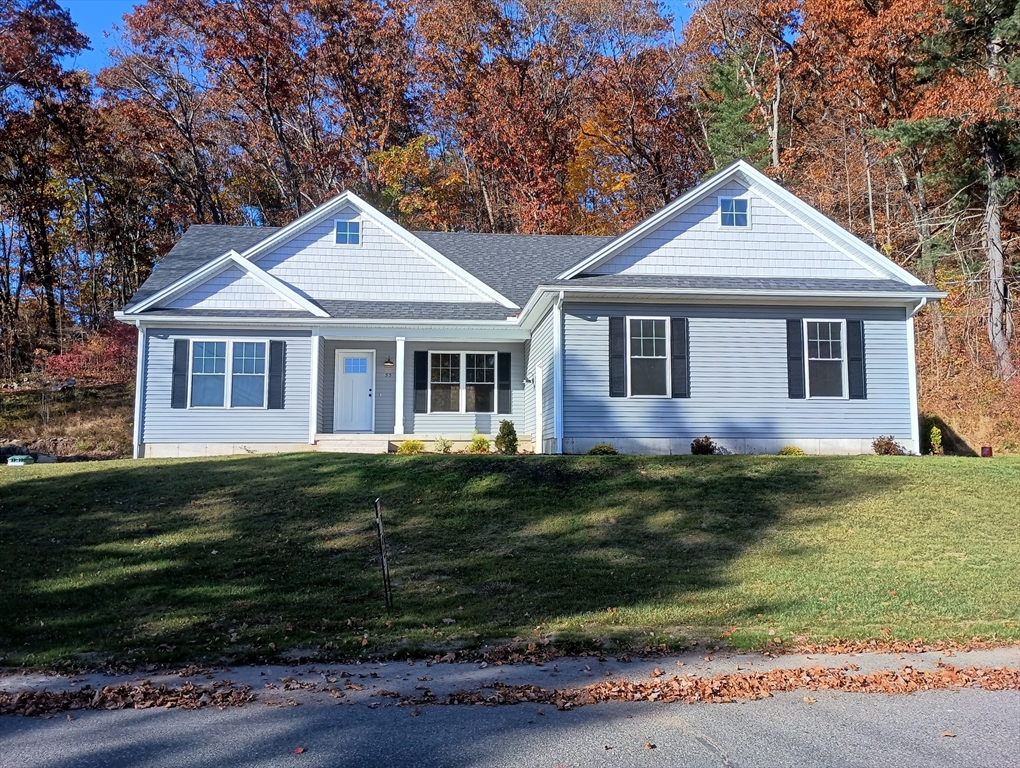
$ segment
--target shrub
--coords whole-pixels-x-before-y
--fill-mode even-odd
[[[453,442],[441,436],[440,436],[435,439],[434,446],[435,453],[446,454],[450,454],[453,444]]]
[[[943,455],[944,451],[942,437],[942,433],[939,427],[932,425],[929,431],[929,448],[928,453],[931,455]]]
[[[73,378],[80,382],[92,382],[121,384],[133,381],[135,377],[135,365],[137,354],[137,328],[115,322],[87,335],[82,341],[71,344],[63,353],[52,355],[44,360],[45,373],[52,378],[64,379]]]
[[[872,444],[873,451],[877,455],[882,455],[891,456],[900,455],[904,453],[903,447],[897,443],[892,435],[880,436],[875,439]]]
[[[416,455],[424,452],[424,442],[418,439],[409,439],[401,442],[398,447],[396,453],[403,455]]]
[[[490,451],[490,442],[488,438],[476,431],[467,448],[467,453],[480,454],[488,454]]]
[[[805,451],[799,447],[790,445],[791,446],[785,446],[780,450],[778,455],[783,456],[801,456],[805,455]]]
[[[611,445],[607,444],[597,444],[587,451],[587,455],[617,455],[618,451]]]
[[[694,439],[691,444],[691,455],[712,455],[717,452],[718,447],[710,437],[706,436]]]
[[[497,451],[504,455],[515,455],[518,450],[518,438],[513,421],[501,420],[499,430],[494,442]]]

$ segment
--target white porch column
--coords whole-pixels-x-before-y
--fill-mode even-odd
[[[396,379],[395,386],[395,416],[394,433],[400,435],[405,434],[404,417],[404,391],[405,337],[399,336],[395,337],[396,345],[395,374]]]
[[[142,442],[143,438],[142,423],[144,412],[145,382],[147,370],[147,355],[146,328],[138,321],[136,372],[136,385],[133,432],[133,459],[143,458],[143,449]]]
[[[553,308],[554,326],[554,357],[553,361],[554,369],[553,435],[555,442],[555,453],[562,454],[563,450],[563,401],[564,379],[564,347],[563,343],[564,325],[562,305],[564,296],[562,290]]]
[[[322,349],[322,336],[314,330],[311,337],[310,364],[309,424],[308,444],[315,444],[315,439],[318,429],[318,417],[320,393],[319,379]]]

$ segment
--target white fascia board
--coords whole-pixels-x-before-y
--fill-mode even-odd
[[[806,305],[817,303],[863,306],[878,304],[915,307],[922,297],[930,300],[944,298],[944,292],[910,293],[887,291],[865,293],[848,291],[793,291],[742,289],[730,289],[656,288],[640,289],[625,287],[605,287],[546,285],[538,288],[521,314],[521,325],[529,329],[533,328],[532,318],[543,318],[548,308],[560,293],[570,300],[585,300],[615,302],[654,301],[670,301],[678,299],[693,303],[728,303]]]
[[[380,228],[417,252],[427,260],[487,299],[513,309],[519,308],[516,304],[465,270],[402,227],[391,220],[352,192],[348,190],[324,203],[254,246],[243,252],[244,258],[254,261],[281,246],[297,235],[318,224],[346,206],[353,206]]]
[[[629,230],[581,262],[557,276],[557,280],[570,279],[608,260],[627,247],[655,231],[659,227],[703,197],[712,195],[716,189],[736,177],[741,169],[742,160],[737,162],[689,191]]]
[[[316,304],[307,299],[284,283],[245,259],[235,251],[231,250],[154,294],[123,314],[127,316],[136,315],[155,305],[172,298],[207,281],[231,266],[236,266],[282,298],[294,305],[296,309],[307,311],[317,317],[328,317],[328,313]]]

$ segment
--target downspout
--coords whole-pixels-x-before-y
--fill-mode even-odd
[[[916,360],[914,318],[928,303],[927,297],[922,297],[917,305],[908,315],[907,319],[908,379],[911,419],[911,438],[913,445],[913,452],[916,456],[921,454],[920,431],[920,416],[918,402],[918,392]]]
[[[136,385],[133,432],[133,459],[142,458],[142,420],[144,412],[143,408],[145,384],[145,372],[147,365],[147,354],[146,331],[140,320],[136,320],[134,324],[138,330],[136,364]]]
[[[564,328],[562,307],[565,293],[561,290],[554,305],[554,398],[554,427],[555,453],[563,454],[563,401],[564,379]]]

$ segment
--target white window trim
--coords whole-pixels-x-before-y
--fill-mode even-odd
[[[498,352],[491,350],[430,350],[428,352],[428,398],[427,413],[471,415],[498,415],[498,375],[499,371]],[[431,359],[433,354],[460,355],[459,401],[459,411],[432,411],[432,400]],[[494,355],[494,368],[493,397],[494,411],[466,411],[466,354]]]
[[[365,230],[363,216],[355,216],[355,217],[343,219],[334,219],[332,234],[332,244],[334,247],[347,248],[359,248],[363,246]],[[358,223],[359,227],[359,240],[357,244],[349,244],[351,243],[342,244],[336,242],[337,225],[341,223]]]
[[[187,410],[206,411],[220,411],[224,410],[253,411],[268,410],[269,367],[270,361],[270,338],[235,338],[213,337],[196,337],[189,339],[188,362],[188,379]],[[263,343],[265,347],[265,367],[263,401],[263,406],[230,406],[232,385],[233,347],[234,342],[243,343]],[[220,406],[192,406],[193,363],[194,345],[196,343],[226,343],[226,350],[224,396],[224,404]]]
[[[739,195],[726,195],[717,197],[717,218],[716,223],[717,229],[724,230],[734,230],[743,231],[751,229],[753,224],[752,209],[752,198]],[[724,226],[722,222],[722,214],[723,216],[722,204],[723,200],[743,200],[747,202],[747,226]]]
[[[827,400],[849,400],[847,343],[846,320],[837,318],[803,318],[802,323],[802,331],[804,351],[804,370],[806,386],[806,399]],[[808,326],[809,322],[828,323],[838,323],[841,327],[841,344],[842,388],[843,394],[839,396],[812,396],[811,391],[810,366],[811,359],[808,353]]]
[[[671,318],[662,316],[627,316],[625,328],[626,336],[626,361],[627,399],[668,399],[672,398],[671,355],[672,351],[671,326]],[[666,395],[633,395],[631,391],[632,376],[631,371],[631,324],[631,320],[660,320],[665,321],[666,343],[666,354],[665,358],[666,364]],[[650,358],[654,360],[663,358]]]

